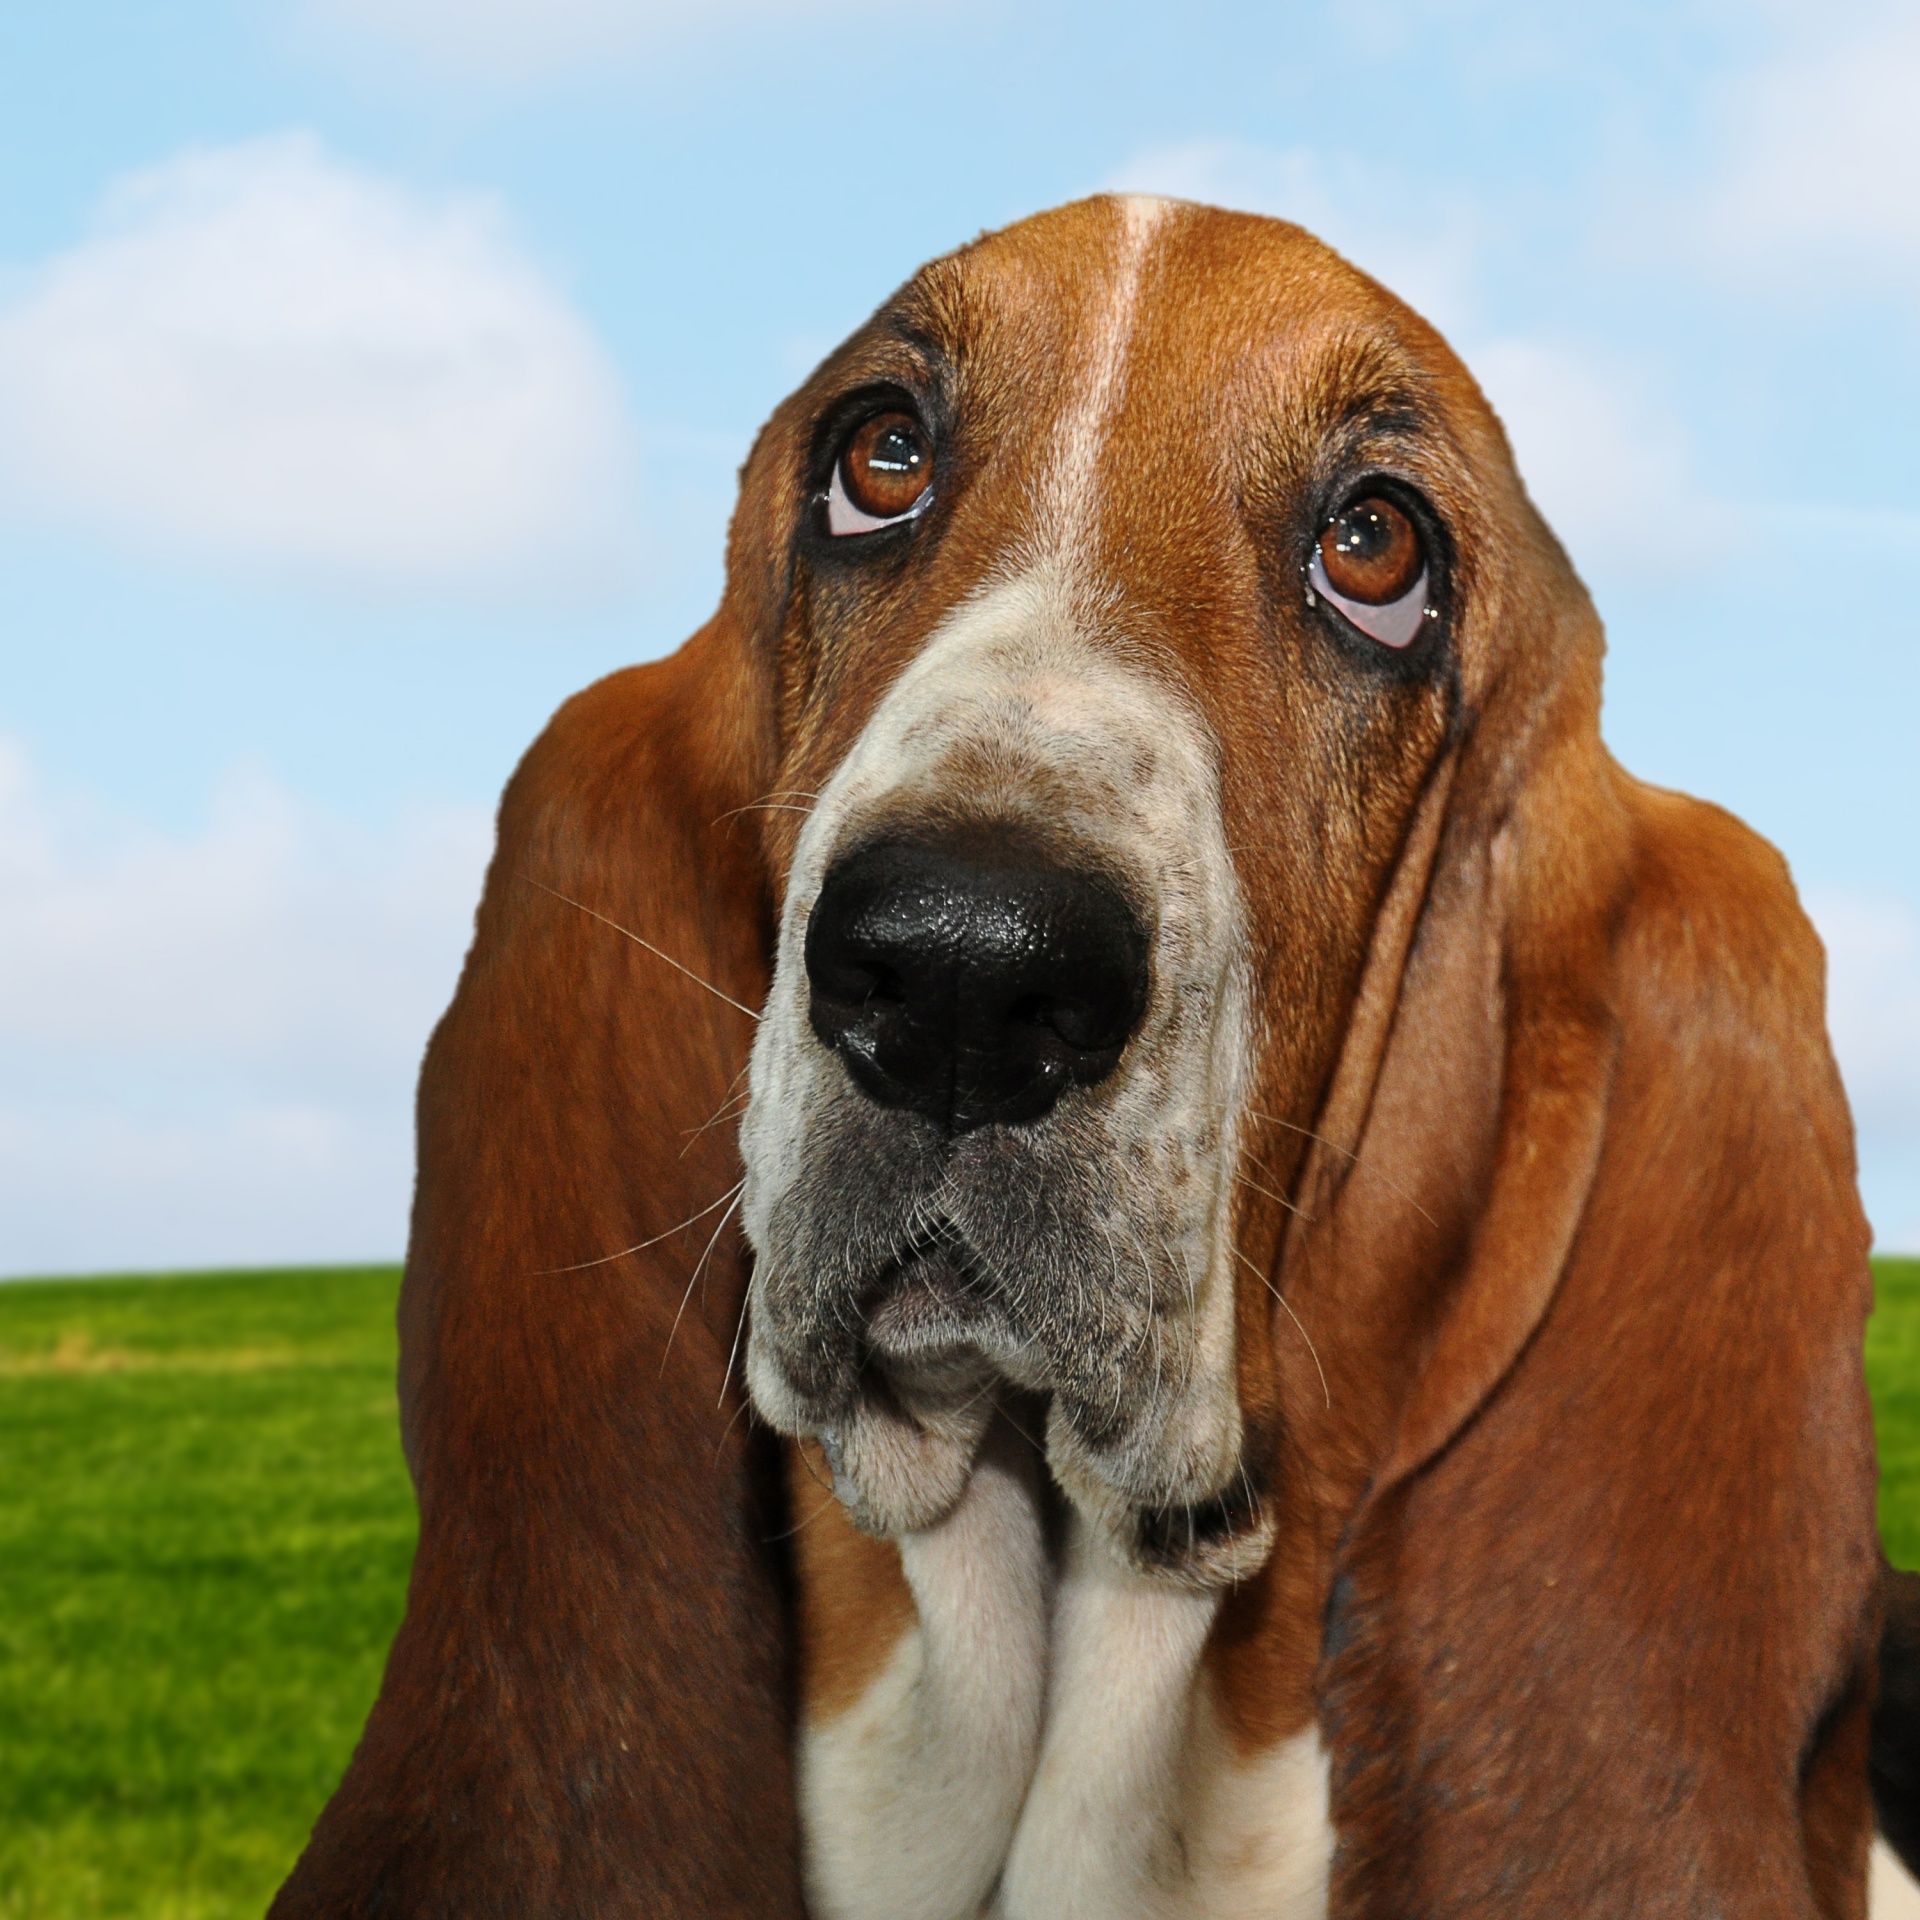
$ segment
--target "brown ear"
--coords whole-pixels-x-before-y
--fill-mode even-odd
[[[727,817],[765,791],[770,692],[737,616],[726,612],[668,661],[612,676],[565,706],[510,783],[475,941],[452,1007],[431,1042],[419,1094],[419,1180],[400,1316],[403,1425],[422,1521],[405,1619],[355,1760],[273,1910],[276,1916],[799,1915],[785,1633],[774,1537],[781,1525],[730,1360],[744,1299],[745,1255],[729,1214],[738,1169],[731,1114],[765,982],[769,905],[751,821]]]
[[[1847,1116],[1823,1033],[1821,957],[1776,855],[1719,811],[1627,781],[1594,746],[1566,749],[1505,817],[1475,878],[1437,877],[1411,1003],[1400,1006],[1363,1152],[1377,1165],[1472,1168],[1471,1072],[1432,1086],[1473,1045],[1421,1030],[1421,994],[1467,1029],[1486,1008],[1487,1150],[1455,1220],[1439,1210],[1426,1251],[1442,1279],[1376,1475],[1343,1540],[1320,1675],[1339,1839],[1332,1910],[1337,1915],[1843,1914],[1859,1911],[1868,1831],[1865,1761],[1877,1571],[1871,1433],[1860,1351],[1870,1288]],[[1350,1251],[1382,1241],[1364,1222],[1345,1235]],[[1449,960],[1447,918],[1482,931],[1461,939]],[[1364,1178],[1341,1198],[1366,1207]]]

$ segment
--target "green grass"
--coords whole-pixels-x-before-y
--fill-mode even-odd
[[[350,1754],[400,1611],[415,1522],[397,1438],[393,1388],[395,1268],[0,1286],[0,1915],[8,1919],[260,1916]]]
[[[1895,1565],[1920,1570],[1920,1259],[1883,1259],[1875,1261],[1876,1309],[1867,1334],[1867,1368],[1874,1401],[1881,1470],[1879,1519],[1886,1552]]]
[[[414,1525],[392,1407],[394,1268],[0,1285],[0,1920],[210,1920],[260,1915],[349,1756],[399,1614]],[[1880,1305],[1868,1343],[1883,1462],[1882,1525],[1894,1560],[1920,1566],[1920,1260],[1877,1262]]]

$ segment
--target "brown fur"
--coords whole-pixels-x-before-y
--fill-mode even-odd
[[[699,1129],[727,1102],[751,1022],[541,887],[554,886],[696,963],[748,1005],[763,991],[764,907],[749,835],[711,824],[752,795],[765,696],[726,614],[671,661],[613,676],[566,706],[510,784],[475,941],[456,1000],[429,1048],[420,1099],[420,1178],[401,1314],[403,1427],[421,1506],[421,1537],[404,1621],[355,1761],[273,1911],[292,1915],[798,1914],[780,1532],[784,1508],[762,1439],[739,1414],[738,1364],[723,1399],[722,1379],[744,1291],[743,1252],[729,1227],[679,1315],[687,1280],[720,1215],[668,1232],[738,1177],[728,1128]],[[661,1233],[657,1245],[627,1258],[556,1273]]]
[[[1103,453],[1096,564],[1120,591],[1130,642],[1212,728],[1264,1012],[1237,1241],[1300,1321],[1248,1275],[1237,1300],[1240,1398],[1273,1466],[1274,1554],[1229,1600],[1207,1659],[1229,1733],[1249,1752],[1319,1720],[1333,1752],[1336,1915],[1858,1914],[1869,1819],[1864,1758],[1875,1622],[1871,1441],[1859,1347],[1868,1286],[1848,1120],[1821,1029],[1821,958],[1776,856],[1721,813],[1631,781],[1598,741],[1599,628],[1576,577],[1519,488],[1497,421],[1432,330],[1294,228],[1184,209],[1154,253],[1125,394]],[[1096,201],[1014,228],[927,270],[777,412],[746,469],[722,614],[673,661],[608,680],[565,709],[510,787],[473,955],[422,1079],[420,1186],[402,1315],[404,1401],[423,1532],[407,1616],[364,1742],[276,1914],[797,1913],[788,1661],[817,1711],[849,1699],[912,1615],[891,1548],[860,1539],[804,1472],[785,1520],[725,1371],[743,1291],[743,1252],[724,1232],[662,1368],[667,1333],[711,1220],[605,1267],[541,1274],[655,1235],[723,1192],[736,1171],[720,1110],[747,1045],[747,1020],[531,881],[605,912],[750,1006],[759,1002],[796,816],[735,808],[820,785],[934,625],[1030,534],[1031,485],[1115,244],[1112,206]],[[1335,463],[1390,462],[1429,497],[1453,534],[1453,676],[1352,695],[1349,677],[1296,610],[1293,504]],[[803,451],[822,406],[867,380],[920,381],[934,355],[954,365],[962,424],[939,478],[941,534],[914,563],[863,572],[810,567],[798,539]]]

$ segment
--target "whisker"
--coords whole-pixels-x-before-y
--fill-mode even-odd
[[[839,1502],[830,1480],[823,1480],[810,1459],[808,1446],[800,1443],[794,1449],[803,1469],[816,1486],[825,1489],[825,1497],[814,1510],[801,1521],[779,1533],[766,1537],[766,1545],[790,1538],[810,1525],[829,1509]]]
[[[719,1397],[716,1402],[716,1411],[723,1403],[735,1358],[738,1353],[750,1306],[750,1288],[743,1291],[742,1302],[721,1383]],[[722,1441],[733,1423],[730,1419],[727,1429],[723,1429]],[[743,1394],[743,1406],[748,1402]]]
[[[996,1413],[1040,1458],[1045,1459],[1046,1450],[1044,1442],[1033,1434],[1009,1412],[1004,1402],[996,1400]]]
[[[802,806],[780,801],[758,801],[731,809],[716,818],[711,824],[716,826],[729,819],[750,811],[790,811],[806,816],[816,810],[811,806]]]
[[[1314,1362],[1322,1387],[1327,1409],[1331,1409],[1330,1390],[1324,1370],[1311,1337],[1297,1314],[1268,1276],[1236,1246],[1233,1253],[1262,1283],[1284,1309],[1298,1330]]]
[[[1382,1170],[1363,1159],[1358,1152],[1340,1145],[1313,1130],[1272,1115],[1248,1108],[1253,1118],[1284,1128],[1316,1142],[1345,1158],[1380,1181],[1436,1228],[1438,1224],[1417,1200]]]
[[[740,1083],[750,1072],[752,1063],[750,1059],[743,1063],[729,1085],[718,1108],[708,1120],[686,1131],[685,1141],[678,1157],[684,1159],[699,1138],[706,1132],[726,1119],[740,1116],[751,1099],[751,1088],[740,1089]]]
[[[694,1289],[704,1271],[718,1241],[740,1203],[745,1183],[743,1178],[734,1192],[731,1200],[716,1227],[691,1275],[664,1345],[660,1373],[664,1375],[672,1344]]]
[[[801,1521],[792,1527],[766,1537],[765,1544],[772,1544],[792,1538],[815,1522],[837,1502],[837,1496],[829,1492],[816,1508]]]
[[[677,1234],[713,1212],[744,1186],[744,1178],[710,1203],[674,1226],[622,1250],[582,1262],[536,1271],[542,1277],[581,1271],[618,1260],[651,1247]]]
[[[819,801],[822,795],[811,790],[797,789],[775,789],[769,791],[757,800],[729,810],[716,818],[714,825],[748,811],[765,809],[771,810],[779,803],[796,800]],[[804,813],[812,811],[810,807],[796,807],[787,809]]]
[[[827,1490],[832,1495],[832,1482],[821,1478],[809,1455],[808,1447],[802,1443],[795,1443],[794,1451],[803,1469],[816,1486]]]
[[[1155,1367],[1154,1402],[1156,1407],[1162,1402],[1164,1391],[1164,1339],[1158,1319],[1151,1259],[1138,1239],[1134,1237],[1131,1249],[1141,1269],[1146,1283],[1147,1317],[1142,1336],[1150,1335],[1153,1339]]]
[[[723,1428],[715,1448],[714,1461],[717,1465],[727,1439],[734,1427],[744,1415],[750,1411],[751,1401],[744,1396],[740,1404]],[[724,1380],[722,1392],[724,1397]]]
[[[758,1023],[762,1015],[726,993],[641,936],[602,913],[536,879],[529,878],[528,883],[599,921],[644,949],[705,990]]]
[[[692,1128],[686,1130],[687,1144],[683,1146],[680,1157],[684,1158],[695,1140],[714,1127],[743,1114],[751,1096],[744,1091],[736,1095],[729,1096],[708,1120]]]
[[[743,1062],[728,1084],[720,1104],[722,1110],[740,1096],[737,1092],[741,1081],[751,1072],[751,1059]],[[686,1131],[690,1133],[699,1133],[712,1124],[712,1119]]]
[[[1242,1174],[1236,1173],[1235,1178],[1254,1191],[1274,1201],[1290,1213],[1310,1222],[1314,1216],[1306,1213],[1301,1207],[1274,1191]]]
[[[1164,1237],[1161,1241],[1161,1254],[1170,1265],[1176,1265],[1184,1278],[1188,1301],[1189,1324],[1197,1322],[1198,1313],[1197,1286],[1191,1267],[1186,1261],[1180,1260]],[[1195,1369],[1198,1363],[1198,1343],[1188,1342],[1184,1348],[1183,1380],[1181,1389],[1183,1393],[1191,1391]]]

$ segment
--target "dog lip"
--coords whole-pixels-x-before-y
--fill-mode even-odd
[[[867,1336],[874,1351],[884,1358],[909,1356],[973,1343],[991,1307],[990,1277],[968,1244],[944,1220],[911,1238],[881,1269],[862,1303]]]

